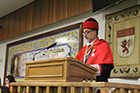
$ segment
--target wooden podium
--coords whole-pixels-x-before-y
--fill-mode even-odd
[[[84,78],[85,79],[96,79],[96,73],[97,69],[91,66],[76,59],[69,57],[64,58],[52,59],[36,61],[25,62],[26,65],[25,80],[24,82],[73,82],[71,81],[76,82],[82,82]]]

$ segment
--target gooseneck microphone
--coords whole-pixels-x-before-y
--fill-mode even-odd
[[[38,52],[33,55],[33,62],[35,60],[35,56],[39,53],[46,49],[48,49],[58,44],[56,43],[53,44],[45,48]]]
[[[46,49],[48,49],[56,45],[58,43],[55,43],[45,48]]]

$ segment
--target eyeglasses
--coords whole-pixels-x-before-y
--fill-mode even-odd
[[[91,30],[89,31],[87,30],[81,34],[86,35],[95,30]]]

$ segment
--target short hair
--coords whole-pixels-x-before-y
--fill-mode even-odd
[[[14,77],[11,75],[9,75],[4,78],[8,78],[9,82],[9,83],[14,82],[16,82]]]
[[[90,29],[92,30],[96,30],[97,32],[97,36],[98,34],[98,29]]]

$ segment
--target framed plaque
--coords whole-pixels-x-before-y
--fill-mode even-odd
[[[5,66],[6,66],[5,76],[10,74],[14,76],[17,82],[23,82],[25,78],[25,62],[37,60],[51,59],[56,58],[69,57],[75,57],[81,48],[82,48],[83,44],[82,31],[81,32],[82,23],[78,23],[78,24],[73,25],[59,29],[52,31],[39,35],[35,36],[22,40],[8,44],[7,45],[7,53],[6,62]],[[52,44],[56,43],[55,44],[55,45]]]
[[[112,70],[111,77],[124,78],[136,78],[140,77],[140,73],[139,68],[140,70],[140,52],[139,51],[140,47],[139,42],[140,35],[139,31],[140,19],[140,6],[138,5],[139,6],[132,7],[112,14],[106,15],[106,42],[107,40],[113,52],[114,62],[115,68]]]

